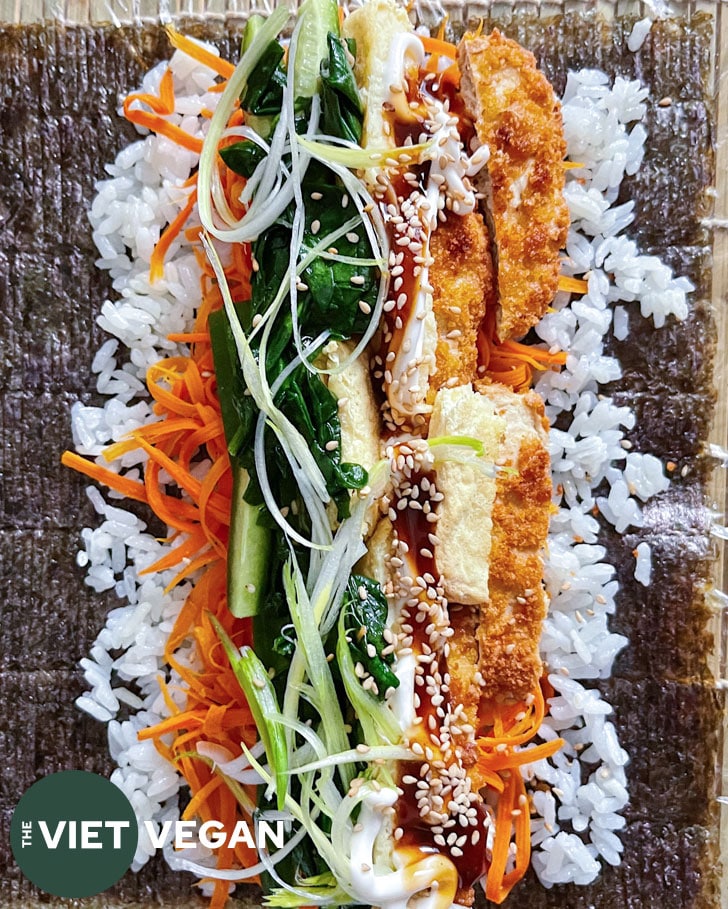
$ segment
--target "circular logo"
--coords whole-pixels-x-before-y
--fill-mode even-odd
[[[67,898],[79,898],[95,895],[114,885],[130,867],[137,846],[138,828],[133,808],[124,793],[106,778],[93,773],[82,771],[65,771],[52,774],[38,781],[25,792],[13,814],[10,833],[12,853],[23,873],[40,889],[55,896]]]

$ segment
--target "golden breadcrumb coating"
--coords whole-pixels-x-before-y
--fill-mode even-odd
[[[479,140],[490,147],[490,158],[487,165],[488,191],[497,252],[497,276],[500,311],[497,329],[500,340],[523,336],[543,315],[556,293],[559,268],[559,251],[565,245],[569,222],[568,210],[563,196],[565,147],[560,104],[548,80],[538,69],[533,55],[495,30],[492,35],[463,40],[459,46],[459,64],[462,75],[461,90],[468,112],[473,118]]]
[[[430,379],[429,403],[433,401],[437,389],[444,385],[451,386],[468,384],[475,378],[477,367],[477,335],[487,304],[495,302],[495,285],[488,230],[481,215],[477,212],[461,216],[450,213],[445,221],[439,223],[430,240],[430,252],[434,262],[429,271],[429,281],[433,288],[433,309],[437,325],[436,372]]]
[[[462,704],[469,723],[476,727],[481,693],[481,688],[476,679],[476,673],[480,661],[477,631],[481,620],[480,607],[449,604],[449,616],[453,634],[449,641],[448,670],[450,676],[449,689],[453,703]]]

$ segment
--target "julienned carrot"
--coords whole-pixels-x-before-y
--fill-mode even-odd
[[[566,354],[562,352],[554,353],[511,340],[499,341],[496,334],[496,313],[494,308],[488,307],[477,337],[479,372],[494,381],[510,387],[517,391],[525,391],[533,385],[533,370],[543,370],[562,366],[566,361]]]
[[[494,705],[484,720],[488,725],[487,733],[475,738],[478,755],[473,773],[477,775],[479,785],[487,785],[498,793],[492,859],[486,881],[486,895],[489,900],[499,904],[503,902],[512,888],[524,875],[530,862],[530,811],[520,767],[552,755],[564,745],[563,740],[559,739],[525,749],[521,746],[532,740],[540,728],[546,709],[543,690],[540,684],[525,703],[511,706]],[[515,862],[507,872],[512,841],[515,837]]]
[[[166,31],[168,38],[174,47],[216,72],[225,79],[229,79],[235,70],[235,66],[196,42],[180,33],[170,26],[166,26]]]
[[[199,532],[191,534],[179,545],[148,567],[140,572],[140,575],[161,572],[178,564],[182,561],[188,560],[204,547],[207,541],[205,535]]]
[[[198,193],[194,189],[189,195],[185,204],[173,221],[166,227],[155,247],[150,260],[150,282],[153,283],[163,277],[164,267],[164,259],[173,241],[177,237],[187,221],[196,203]]]
[[[495,835],[493,843],[491,865],[488,872],[485,890],[487,898],[498,905],[505,900],[513,886],[522,878],[530,862],[530,817],[524,783],[519,773],[513,772],[505,782],[505,789],[498,802],[495,824]],[[515,859],[513,867],[510,872],[506,873],[509,855],[511,854],[511,841],[515,831]]]
[[[427,53],[433,54],[435,53],[446,57],[454,61],[457,61],[457,48],[455,44],[446,41],[440,38],[435,38],[427,36],[419,36],[424,48]]]
[[[209,343],[209,334],[205,332],[180,332],[167,335],[167,340],[174,342],[191,344],[196,343]]]
[[[529,362],[537,368],[565,365],[567,357],[566,352],[562,351],[552,353],[549,351],[509,339],[501,343],[499,350],[512,355],[522,358],[525,362]]]
[[[125,99],[130,104],[136,102],[144,104],[151,108],[154,113],[165,116],[172,114],[174,111],[174,105],[175,99],[173,85],[173,75],[171,69],[167,68],[160,82],[160,93],[158,97],[149,93],[132,93]]]
[[[558,281],[558,290],[574,293],[586,294],[588,291],[588,281],[571,276],[560,275]]]
[[[94,462],[88,460],[73,452],[66,451],[62,454],[61,463],[65,466],[71,468],[91,478],[121,494],[126,498],[146,503],[148,502],[144,485],[138,481],[129,479],[98,465]]]
[[[124,102],[123,107],[124,115],[130,122],[148,129],[169,139],[175,143],[199,155],[202,151],[203,139],[192,136],[176,125],[169,122],[159,115],[137,108],[131,108],[131,103],[136,99],[130,96]]]

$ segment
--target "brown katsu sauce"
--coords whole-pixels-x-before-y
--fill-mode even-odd
[[[385,363],[387,351],[400,351],[404,338],[406,325],[413,314],[413,310],[420,285],[421,264],[414,261],[416,257],[420,257],[427,238],[424,228],[414,228],[414,241],[407,244],[398,244],[397,240],[402,235],[397,229],[397,225],[393,219],[397,217],[393,212],[393,208],[399,213],[404,199],[409,197],[416,185],[407,182],[402,174],[398,174],[392,179],[385,197],[380,204],[385,222],[392,252],[397,256],[397,264],[391,266],[392,276],[390,283],[390,292],[383,314],[385,328],[383,336]]]
[[[402,831],[399,844],[406,847],[415,847],[424,853],[437,852],[444,854],[452,861],[458,874],[460,889],[470,888],[487,872],[486,843],[487,837],[486,812],[480,799],[473,800],[468,809],[470,816],[466,818],[457,812],[450,816],[450,799],[457,782],[438,790],[442,809],[448,812],[447,826],[433,822],[427,809],[419,807],[421,792],[430,785],[427,778],[431,764],[458,765],[457,748],[439,747],[433,742],[430,732],[439,730],[450,705],[450,696],[447,684],[432,691],[426,684],[415,687],[416,728],[422,733],[414,741],[424,740],[423,762],[411,761],[401,763],[399,785],[403,792],[397,803],[397,825]],[[428,518],[437,508],[426,491],[424,495],[418,494],[418,507],[411,507],[413,499],[403,508],[395,507],[394,530],[400,543],[406,546],[417,576],[433,586],[438,577],[433,540],[435,523]],[[412,630],[412,651],[415,657],[431,653],[429,628],[431,619],[425,608],[427,601],[423,599],[423,608],[410,609],[408,623]],[[429,674],[448,680],[446,651],[441,651],[429,663]],[[435,473],[423,473],[416,475],[416,482],[420,489],[435,490]]]
[[[388,432],[404,429],[418,430],[425,422],[421,409],[426,389],[421,388],[420,370],[431,369],[422,353],[421,330],[416,329],[412,320],[426,318],[429,310],[425,295],[433,292],[428,280],[428,269],[432,262],[429,253],[429,236],[438,217],[429,188],[431,160],[409,163],[403,170],[392,167],[378,176],[378,199],[390,246],[389,264],[391,277],[388,296],[383,309],[383,329],[380,348],[377,353],[375,377],[383,379],[382,388],[388,405],[385,409],[385,423]],[[431,133],[434,102],[442,104],[458,119],[463,142],[468,143],[473,134],[473,123],[467,118],[453,85],[440,80],[437,74],[411,68],[405,75],[401,86],[391,86],[390,100],[384,104],[384,131],[399,149],[426,141]],[[407,350],[410,344],[417,347],[417,351]]]

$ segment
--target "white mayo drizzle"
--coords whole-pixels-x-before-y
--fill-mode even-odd
[[[451,861],[441,854],[424,854],[408,864],[399,849],[394,851],[393,858],[397,870],[386,869],[375,866],[374,853],[374,844],[381,832],[385,821],[383,810],[394,805],[398,797],[397,790],[382,788],[379,792],[372,790],[367,793],[362,802],[356,830],[351,835],[351,881],[354,894],[360,902],[385,909],[407,909],[408,901],[418,893],[433,888],[427,896],[417,900],[417,909],[450,909],[454,895],[452,880],[457,887],[457,873]]]
[[[415,683],[415,673],[416,659],[413,653],[397,658],[392,670],[398,679],[400,683],[391,697],[392,708],[398,719],[401,728],[406,734],[413,725],[416,714],[414,705]]]

